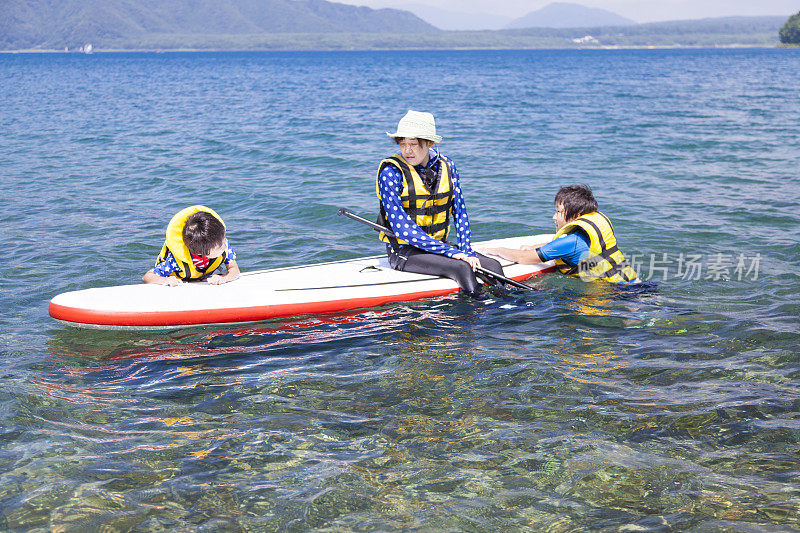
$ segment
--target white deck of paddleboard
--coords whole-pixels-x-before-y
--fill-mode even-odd
[[[173,287],[150,284],[139,284],[87,289],[60,294],[51,300],[51,316],[64,323],[85,327],[108,327],[101,318],[75,321],[73,311],[87,311],[98,317],[109,315],[173,316],[168,324],[156,320],[152,325],[138,322],[129,326],[138,329],[172,327],[184,325],[175,315],[183,313],[205,313],[210,322],[193,320],[192,324],[231,323],[230,310],[251,310],[242,316],[243,321],[309,313],[319,309],[325,312],[327,301],[339,310],[368,306],[358,304],[380,297],[386,301],[401,301],[456,291],[458,287],[454,281],[443,277],[402,272],[391,269],[385,255],[326,263],[249,272],[243,272],[238,280],[222,285],[212,285],[204,282],[186,283]],[[552,263],[523,265],[501,261],[506,277],[526,279],[552,267]],[[519,247],[524,244],[540,243],[549,239],[550,235],[537,235],[474,243],[475,250],[495,246]],[[217,321],[220,309],[228,311],[225,319]],[[259,309],[264,318],[254,318],[254,309]],[[117,320],[110,326],[127,327]]]

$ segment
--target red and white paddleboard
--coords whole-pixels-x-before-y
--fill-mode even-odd
[[[212,285],[204,282],[186,283],[173,287],[149,284],[124,285],[67,292],[54,297],[49,304],[49,313],[53,318],[70,326],[103,329],[164,329],[188,326],[253,322],[296,315],[330,313],[445,295],[458,291],[458,285],[451,279],[392,270],[384,255],[321,264],[245,272],[236,281],[221,285]],[[552,263],[530,265],[502,262],[506,276],[521,282],[555,269]],[[535,235],[474,243],[473,247],[478,250],[495,246],[516,247],[547,241],[551,235]]]

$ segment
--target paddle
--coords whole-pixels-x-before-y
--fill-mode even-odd
[[[337,213],[338,215],[342,215],[367,225],[376,230],[384,232],[386,235],[394,237],[393,232],[388,228],[354,214],[345,208],[340,208]],[[490,277],[516,287],[533,291],[533,288],[517,281],[478,266],[476,269],[477,272],[485,276]]]

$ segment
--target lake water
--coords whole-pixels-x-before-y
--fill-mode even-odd
[[[6,254],[0,321],[0,530],[36,531],[216,530],[279,531],[323,530],[780,531],[800,529],[800,244],[800,50],[780,49],[660,50],[211,53],[0,54],[0,245]],[[651,283],[629,291],[552,275],[530,282],[536,290],[478,303],[460,295],[339,315],[292,318],[249,325],[148,333],[79,331],[56,323],[46,314],[49,298],[68,290],[137,282],[156,257],[170,216],[195,202],[213,206],[224,218],[243,271],[380,254],[374,233],[335,214],[340,205],[371,218],[377,213],[374,184],[377,161],[394,150],[385,134],[409,108],[434,112],[443,150],[458,163],[476,240],[552,231],[553,196],[560,185],[588,183],[614,224],[622,248]]]

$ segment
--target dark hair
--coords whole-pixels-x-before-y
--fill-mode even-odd
[[[226,231],[224,224],[217,218],[209,212],[203,211],[199,211],[194,213],[188,217],[182,231],[183,240],[190,252],[196,255],[206,256],[213,250],[218,247],[224,242]]]
[[[564,208],[564,217],[567,222],[585,214],[597,211],[598,205],[594,197],[590,188],[586,185],[571,185],[573,186],[561,187],[555,197],[555,205],[563,204]]]
[[[419,138],[415,138],[420,145],[421,145],[423,141],[424,141],[431,144],[436,144],[432,141],[428,139]],[[407,137],[393,137],[394,142],[399,145],[400,140],[401,140]]]

